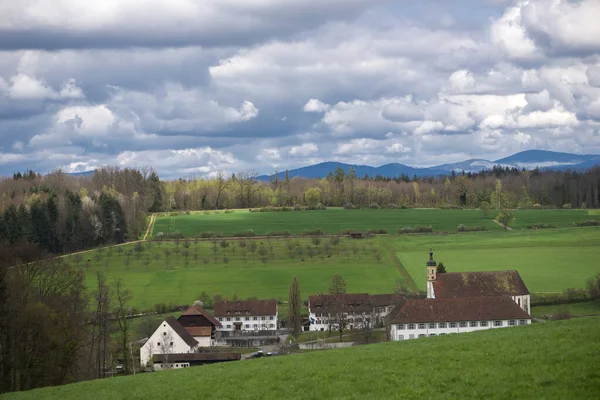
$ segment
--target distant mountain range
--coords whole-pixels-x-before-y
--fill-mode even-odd
[[[414,167],[397,163],[386,164],[378,167],[363,165],[354,165],[337,162],[325,162],[288,171],[289,177],[323,178],[340,167],[346,172],[351,166],[359,177],[366,175],[373,177],[379,175],[385,177],[397,177],[404,174],[411,177],[415,175],[419,177],[449,175],[453,171],[457,173],[464,171],[473,173],[491,169],[495,166],[532,170],[536,168],[554,170],[585,170],[600,164],[600,155],[580,155],[540,150],[527,150],[511,156],[493,161],[481,159],[472,159],[460,162],[424,168]],[[268,181],[273,175],[262,175],[257,178],[262,181]],[[286,172],[279,172],[280,179],[284,178]]]

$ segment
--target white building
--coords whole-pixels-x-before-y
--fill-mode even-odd
[[[392,294],[371,295],[367,294],[349,294],[331,295],[319,295],[309,296],[308,304],[309,312],[310,331],[322,331],[331,329],[333,330],[338,329],[339,324],[343,323],[346,329],[360,329],[368,323],[371,327],[382,326],[384,318],[390,313],[395,306],[402,303],[406,300],[403,296]]]
[[[154,365],[153,359],[155,355],[160,355],[166,364],[170,364],[169,360],[174,354],[191,353],[195,353],[198,348],[198,343],[172,315],[165,319],[154,333],[140,349],[140,364],[143,368],[152,366],[156,369],[160,369],[163,365]],[[189,365],[184,365],[183,362],[181,366],[176,366],[176,368],[182,368]]]
[[[177,320],[185,329],[198,343],[198,347],[209,347],[214,346],[214,333],[221,325],[219,321],[211,314],[198,305],[193,305],[186,310]]]
[[[508,296],[520,307],[530,315],[530,294],[519,274],[516,270],[476,272],[455,272],[437,273],[437,264],[433,259],[433,252],[430,250],[430,258],[427,264],[427,298],[432,299],[445,299],[465,297]]]
[[[238,301],[232,302],[226,301],[216,302],[214,306],[214,316],[221,325],[217,330],[224,331],[273,331],[278,329],[278,305],[276,300],[251,300],[247,301]]]
[[[397,307],[390,316],[392,340],[403,340],[457,333],[461,333],[531,324],[531,317],[508,296],[501,296],[495,297],[488,296],[484,297],[465,297],[461,298],[408,300],[402,305]]]

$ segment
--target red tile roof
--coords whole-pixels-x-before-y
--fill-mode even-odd
[[[342,309],[357,312],[370,312],[375,307],[380,307],[398,304],[405,300],[404,296],[393,294],[370,295],[365,293],[359,294],[348,294],[332,295],[330,294],[309,296],[309,307],[311,312],[317,312],[321,313],[336,312]]]
[[[273,316],[277,314],[277,300],[251,300],[249,301],[238,301],[234,302],[224,301],[216,302],[214,306],[214,316],[219,317],[248,315],[253,316]]]
[[[529,294],[528,290],[517,271],[511,270],[508,271],[468,272],[453,272],[437,274],[436,279],[433,283],[435,298],[481,297],[482,296],[496,296],[507,295],[512,296]]]
[[[198,326],[196,327],[184,327],[184,328],[191,336],[196,337],[211,337],[212,331],[212,327],[208,326]]]
[[[188,332],[173,316],[170,316],[164,321],[171,326],[171,327],[181,338],[183,340],[191,347],[194,347],[198,345],[198,343]]]
[[[221,323],[211,314],[198,305],[194,305],[190,307],[181,315],[201,315],[203,316],[211,322],[214,326],[219,327],[221,326]]]
[[[451,322],[493,320],[530,319],[532,318],[508,296],[499,296],[495,297],[487,296],[485,297],[471,297],[440,299],[430,299],[408,300],[402,305],[397,306],[390,314],[390,319],[391,323],[417,323],[440,322]]]

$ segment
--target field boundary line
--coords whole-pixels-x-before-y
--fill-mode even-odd
[[[393,263],[395,264],[398,270],[405,280],[410,289],[416,294],[418,294],[419,290],[415,282],[401,262],[394,251],[390,248],[389,244],[384,244],[385,248],[391,253]]]

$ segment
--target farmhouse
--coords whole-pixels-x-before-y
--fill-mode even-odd
[[[517,271],[476,272],[466,273],[437,273],[437,264],[433,259],[433,252],[430,250],[430,257],[427,263],[427,299],[408,300],[394,309],[388,318],[391,326],[390,333],[393,340],[402,340],[481,330],[531,324],[531,318],[529,313],[530,295],[528,290]]]
[[[382,325],[384,319],[392,310],[395,306],[404,302],[405,298],[401,295],[391,294],[371,295],[364,294],[317,295],[309,296],[308,306],[309,310],[310,331],[320,331],[332,329],[336,329],[340,323],[344,323],[348,329],[358,329],[365,326],[366,323],[376,326]]]
[[[222,325],[215,317],[198,305],[193,305],[178,318],[178,321],[184,328],[198,343],[198,347],[209,347],[214,345],[215,331]]]
[[[433,252],[430,250],[430,258],[427,263],[427,298],[432,299],[445,299],[465,297],[500,296],[508,296],[520,307],[530,315],[530,294],[518,272],[514,270],[504,271],[470,272],[457,272],[437,273],[437,264],[433,259]]]
[[[168,364],[170,359],[173,354],[191,353],[195,353],[199,344],[192,336],[173,316],[170,316],[161,323],[157,329],[144,345],[140,348],[140,365],[144,367],[152,365],[154,356],[158,355],[162,355],[164,360]]]
[[[278,327],[278,306],[276,300],[250,300],[246,301],[220,301],[215,303],[214,308],[214,314],[221,326],[216,328],[220,331],[275,331]]]

